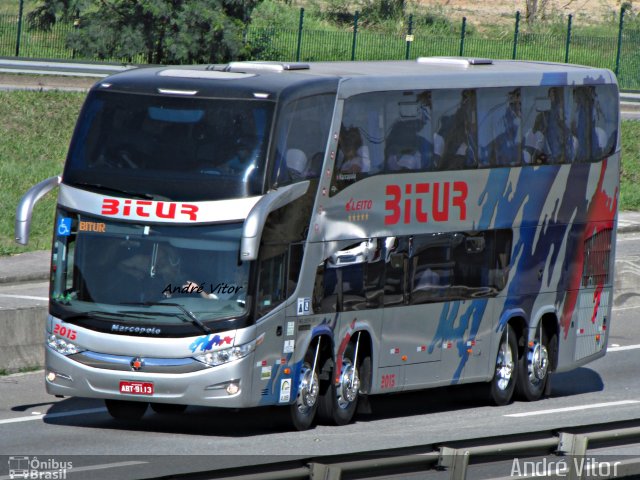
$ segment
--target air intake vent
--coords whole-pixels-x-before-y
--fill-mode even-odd
[[[441,65],[449,65],[467,67],[471,65],[475,66],[478,65],[493,65],[493,59],[483,58],[471,58],[449,57],[418,57],[417,62],[422,64]]]
[[[269,390],[268,388],[264,388],[261,392],[261,395],[264,396],[268,396],[269,394]]]
[[[611,249],[612,229],[603,229],[586,240],[584,244],[584,263],[582,279],[582,287],[590,287],[601,286],[610,283],[610,277],[611,263],[610,259]]]
[[[309,64],[301,63],[271,62],[231,62],[223,69],[228,72],[279,72],[299,70],[309,70],[310,68]]]

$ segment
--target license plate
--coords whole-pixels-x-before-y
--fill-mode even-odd
[[[149,382],[122,381],[121,381],[119,387],[120,393],[138,395],[153,395],[154,391],[153,383]]]

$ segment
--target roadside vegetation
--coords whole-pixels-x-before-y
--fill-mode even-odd
[[[3,208],[3,213],[0,217],[0,256],[50,248],[54,221],[55,191],[42,199],[35,207],[29,245],[25,248],[14,243],[15,208],[21,196],[32,186],[42,180],[61,173],[68,146],[75,122],[85,95],[81,93],[57,92],[14,91],[0,93],[0,146],[0,204]],[[620,210],[640,210],[640,190],[637,186],[640,182],[640,121],[622,121],[622,137],[623,163],[621,183]]]

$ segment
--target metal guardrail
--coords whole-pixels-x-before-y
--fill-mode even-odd
[[[545,473],[544,478],[573,479],[595,477],[608,478],[595,472],[588,473],[589,465],[593,466],[593,462],[582,463],[571,460],[580,458],[585,459],[589,449],[640,443],[640,420],[632,422],[618,422],[614,424],[596,424],[584,427],[575,427],[507,436],[454,442],[446,442],[442,445],[422,445],[399,449],[394,449],[335,456],[311,457],[266,464],[159,477],[185,480],[204,479],[269,480],[301,479],[344,480],[352,478],[379,478],[383,476],[416,475],[445,470],[450,480],[466,480],[470,464],[476,466],[493,462],[519,459],[514,453],[528,458],[553,456],[555,465],[562,464],[566,466],[561,469],[555,468]],[[616,462],[615,478],[636,478],[640,473],[640,458],[627,458]],[[517,475],[522,478],[540,477],[539,472],[534,472],[531,476]],[[616,455],[607,454],[606,459],[610,460]],[[585,470],[578,465],[587,465]],[[492,478],[510,478],[501,476]]]

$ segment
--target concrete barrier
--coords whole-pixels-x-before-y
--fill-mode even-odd
[[[47,311],[46,307],[40,306],[6,310],[0,310],[0,358],[0,371],[4,370],[8,373],[14,373],[26,368],[40,367],[44,365],[44,351],[45,329]]]

